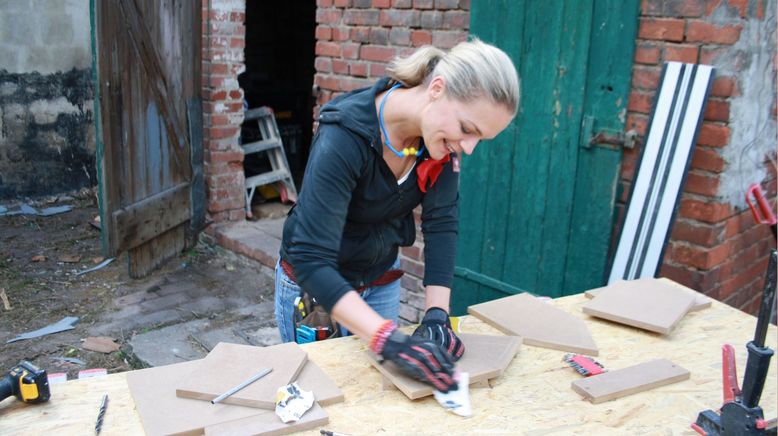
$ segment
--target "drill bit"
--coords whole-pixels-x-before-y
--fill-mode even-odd
[[[108,395],[104,394],[101,402],[97,419],[95,426],[95,435],[99,434],[101,430],[105,413],[107,407],[108,399]]]

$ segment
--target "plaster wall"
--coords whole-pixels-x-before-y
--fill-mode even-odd
[[[739,209],[746,208],[744,192],[753,183],[757,183],[768,178],[768,165],[775,165],[776,147],[776,120],[775,116],[776,74],[775,62],[776,44],[776,1],[766,1],[764,21],[753,18],[746,20],[742,29],[740,38],[728,53],[716,59],[716,67],[725,75],[735,74],[739,75],[739,94],[731,98],[730,126],[732,133],[730,145],[721,151],[727,165],[721,176],[719,195],[724,201]],[[736,18],[725,5],[721,5],[710,17],[715,24],[729,24]]]

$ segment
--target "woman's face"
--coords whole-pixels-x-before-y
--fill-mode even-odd
[[[425,144],[432,159],[439,160],[451,153],[460,153],[471,154],[481,139],[492,139],[508,126],[513,117],[510,111],[503,105],[494,103],[485,97],[482,97],[470,102],[462,102],[449,97],[445,90],[445,80],[439,76],[431,81],[428,87],[428,95],[430,99],[422,113],[421,128]]]

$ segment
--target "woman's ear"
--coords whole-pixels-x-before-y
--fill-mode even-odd
[[[432,78],[428,86],[427,92],[429,97],[433,101],[441,97],[445,94],[446,82],[445,78],[439,75]]]

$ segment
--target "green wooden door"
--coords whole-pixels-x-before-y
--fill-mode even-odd
[[[465,158],[462,162],[460,224],[456,275],[452,299],[452,312],[463,314],[468,305],[524,291],[555,297],[576,293],[603,284],[613,219],[617,179],[621,160],[621,148],[615,145],[589,143],[594,133],[623,131],[631,75],[639,0],[556,0],[550,1],[472,0],[471,33],[502,48],[511,56],[520,74],[522,93],[519,114],[509,127],[495,139],[481,144],[474,154]]]

